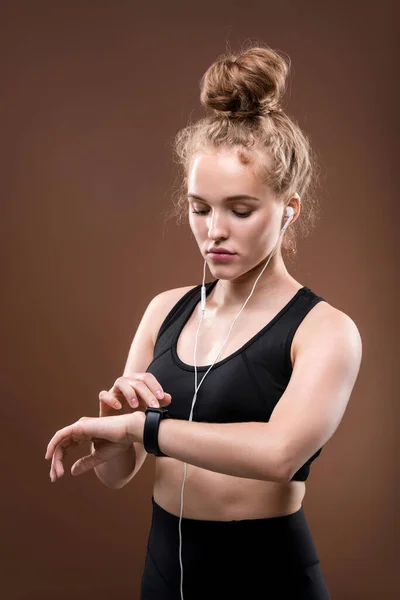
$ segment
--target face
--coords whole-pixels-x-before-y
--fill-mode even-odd
[[[284,207],[276,198],[266,185],[255,176],[251,164],[242,164],[233,150],[211,150],[197,155],[191,166],[188,178],[189,223],[202,255],[206,259],[210,270],[214,277],[222,279],[235,279],[248,272],[263,263],[276,245],[281,227]],[[223,247],[235,254],[230,257],[217,259],[207,252],[212,247]],[[279,247],[274,257],[279,253]]]

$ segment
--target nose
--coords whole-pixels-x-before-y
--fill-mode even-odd
[[[227,228],[225,219],[221,213],[216,213],[213,209],[207,216],[207,220],[208,234],[209,238],[214,240],[222,238],[226,239],[228,236]]]

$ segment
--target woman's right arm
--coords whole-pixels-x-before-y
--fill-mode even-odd
[[[165,301],[165,295],[169,292],[163,292],[152,299],[146,309],[140,322],[132,342],[122,377],[131,377],[136,373],[144,373],[153,359],[155,335],[154,337],[155,327],[159,321],[159,317],[160,309]],[[99,480],[107,486],[113,489],[118,489],[126,485],[137,473],[143,464],[147,455],[142,443],[135,442],[122,454],[112,460],[95,467],[94,471]],[[126,406],[122,406],[121,412],[123,411]]]

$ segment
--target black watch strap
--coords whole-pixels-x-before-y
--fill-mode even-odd
[[[157,456],[168,456],[160,450],[158,444],[158,432],[161,419],[169,417],[167,409],[162,407],[159,408],[147,407],[145,411],[146,416],[145,421],[143,435],[143,444],[146,451]]]

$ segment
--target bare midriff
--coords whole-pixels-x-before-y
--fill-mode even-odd
[[[187,464],[183,498],[183,517],[195,519],[228,521],[245,519],[274,517],[293,513],[300,509],[305,493],[305,481],[291,481],[287,483],[282,483],[241,478],[229,475],[217,473]],[[156,462],[155,482],[153,492],[155,502],[170,513],[180,516],[180,509],[181,491],[184,473],[184,465],[181,461],[168,457],[157,457]]]

